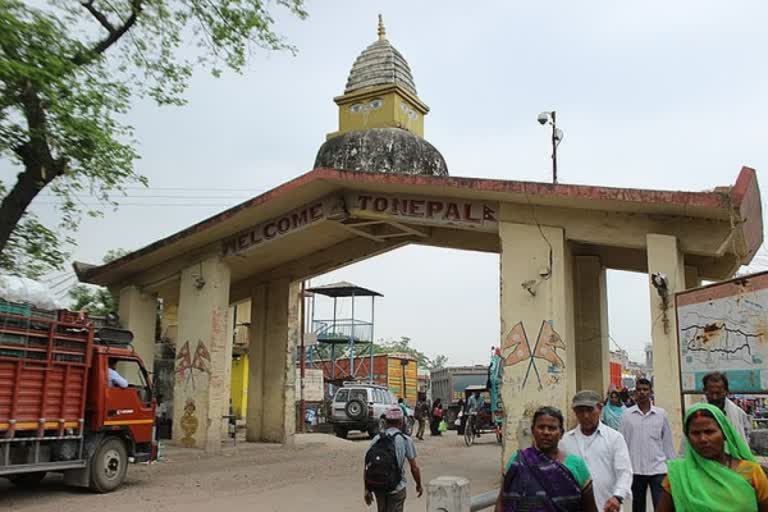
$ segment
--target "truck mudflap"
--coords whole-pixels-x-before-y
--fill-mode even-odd
[[[104,438],[104,434],[99,433],[86,436],[83,451],[82,467],[78,469],[74,469],[63,471],[64,480],[66,484],[81,487],[89,487],[91,475],[91,461],[94,453],[97,447]]]

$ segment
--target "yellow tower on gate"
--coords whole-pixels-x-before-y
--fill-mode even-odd
[[[378,40],[366,48],[356,60],[350,72],[343,95],[333,99],[339,108],[339,130],[327,135],[328,139],[350,132],[375,128],[399,128],[404,129],[420,137],[424,136],[424,117],[429,111],[429,107],[418,98],[414,82],[409,65],[400,52],[392,46],[386,37],[386,32],[381,14],[379,15],[378,32]]]

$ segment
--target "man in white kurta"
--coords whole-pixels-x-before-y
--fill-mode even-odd
[[[627,445],[622,435],[600,421],[602,403],[600,395],[593,391],[585,390],[577,393],[572,402],[572,407],[580,425],[565,434],[559,444],[559,448],[567,453],[580,456],[585,462],[592,477],[595,500],[599,512],[619,512],[624,501],[631,498],[632,466]]]

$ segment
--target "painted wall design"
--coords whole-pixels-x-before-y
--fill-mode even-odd
[[[183,415],[181,419],[181,428],[184,435],[181,440],[181,445],[188,448],[196,447],[196,440],[195,435],[197,432],[199,425],[199,421],[196,415],[196,407],[194,399],[188,399],[186,402]]]
[[[194,392],[196,388],[195,371],[211,376],[211,356],[205,344],[199,339],[195,349],[194,355],[191,354],[191,348],[189,340],[185,342],[177,353],[175,370],[177,382],[183,383],[185,392],[191,390]]]
[[[560,384],[565,370],[565,363],[557,350],[565,350],[566,346],[561,337],[553,328],[552,321],[545,320],[541,323],[534,347],[531,348],[523,322],[518,322],[507,334],[502,344],[501,353],[505,367],[512,367],[523,363],[527,363],[526,371],[519,385],[520,390],[524,390],[532,374],[536,377],[538,389],[542,390],[544,385]],[[543,379],[537,364],[537,359],[546,363],[546,372]]]
[[[537,334],[534,343],[529,338],[524,323],[519,321],[507,332],[502,341],[501,352],[504,367],[502,395],[506,404],[507,420],[505,424],[505,435],[504,462],[518,448],[530,447],[532,440],[530,429],[534,411],[540,406],[551,405],[562,408],[566,382],[565,342],[555,329],[551,320],[543,320],[538,326]]]

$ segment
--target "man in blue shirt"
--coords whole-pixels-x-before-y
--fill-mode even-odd
[[[484,399],[478,391],[475,391],[473,395],[469,398],[468,403],[468,409],[470,413],[479,413],[482,409],[484,405]]]
[[[401,431],[404,419],[403,411],[397,405],[387,410],[385,414],[386,427],[385,434],[394,437],[395,452],[398,465],[401,470],[401,481],[394,490],[388,493],[369,490],[364,482],[365,491],[364,500],[367,505],[371,505],[375,494],[378,512],[403,512],[406,495],[407,481],[406,476],[405,461],[408,461],[412,475],[416,484],[416,491],[420,498],[423,492],[420,469],[416,461],[416,450],[412,439]],[[375,445],[381,436],[377,434],[372,441],[371,446]]]
[[[107,378],[109,387],[127,388],[129,384],[127,380],[120,375],[116,370],[117,360],[111,359],[108,363]]]

